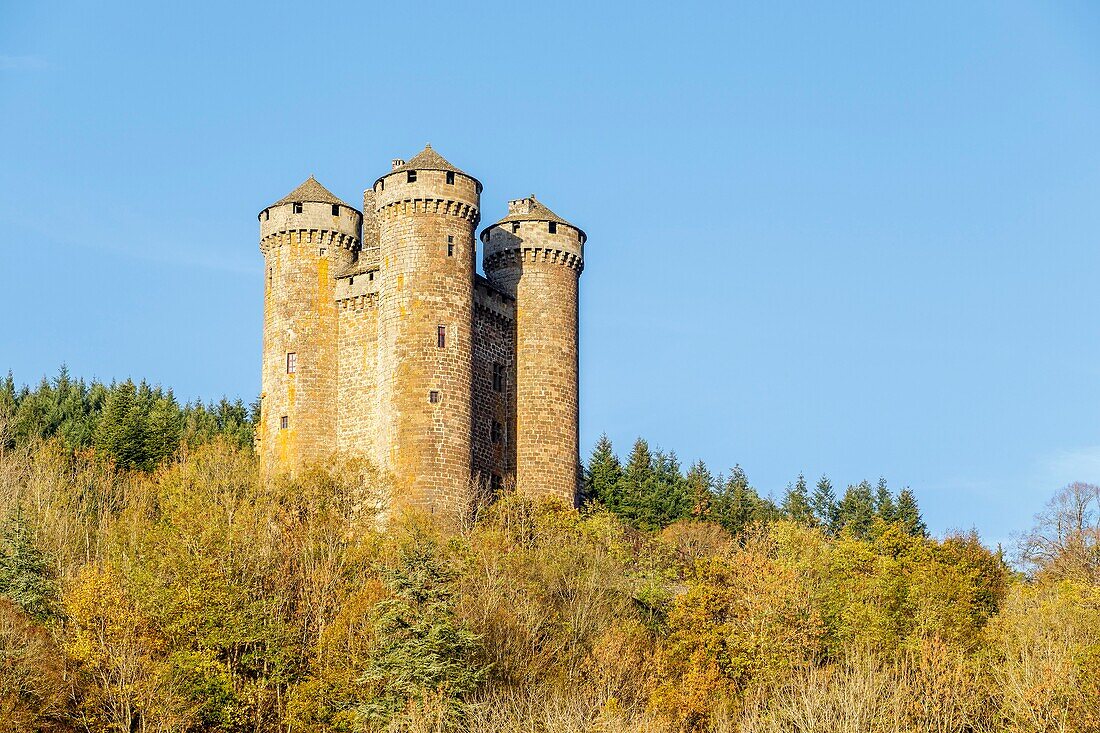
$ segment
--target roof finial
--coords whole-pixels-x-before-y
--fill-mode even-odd
[[[429,142],[424,146],[428,149],[429,149],[432,147],[430,142]]]

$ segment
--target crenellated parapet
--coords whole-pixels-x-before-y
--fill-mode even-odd
[[[314,244],[319,248],[318,254],[326,254],[319,249],[329,247],[354,252],[359,249],[359,240],[357,236],[338,231],[306,228],[278,229],[260,239],[260,251],[265,255],[272,249],[292,244]]]
[[[487,271],[520,266],[525,263],[541,263],[558,264],[576,271],[578,275],[583,271],[583,256],[578,252],[559,249],[553,249],[543,246],[525,246],[521,244],[515,248],[507,249],[501,248],[492,253],[487,253],[483,259],[484,267]]]

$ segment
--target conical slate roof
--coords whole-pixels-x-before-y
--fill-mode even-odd
[[[471,178],[474,178],[456,167],[436,152],[429,142],[424,149],[403,165],[393,169],[390,173],[412,170],[437,170],[455,172]]]
[[[294,202],[314,202],[332,204],[338,204],[352,208],[333,194],[321,184],[312,175],[289,194],[271,205],[276,206]]]
[[[487,234],[488,230],[494,227],[512,222],[531,221],[543,221],[560,223],[571,227],[579,231],[583,239],[587,239],[586,233],[574,224],[557,215],[536,198],[533,193],[527,198],[509,202],[509,213],[497,222],[484,230],[483,235]]]

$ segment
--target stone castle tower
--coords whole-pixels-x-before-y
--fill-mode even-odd
[[[531,197],[510,202],[508,215],[482,232],[484,278],[476,273],[476,231],[480,218],[481,182],[453,166],[429,146],[407,162],[399,160],[365,192],[362,213],[335,197],[312,177],[260,213],[260,248],[266,260],[261,415],[257,438],[262,467],[267,473],[290,472],[338,452],[365,456],[393,474],[400,494],[427,511],[459,509],[477,487],[495,490],[514,481],[517,492],[576,501],[580,474],[578,426],[578,286],[586,234]]]

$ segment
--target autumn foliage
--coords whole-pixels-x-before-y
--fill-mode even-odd
[[[595,503],[580,511],[506,495],[473,521],[450,527],[413,514],[378,517],[387,492],[385,477],[355,461],[338,461],[293,480],[260,481],[252,453],[225,439],[185,449],[151,472],[125,470],[97,455],[50,442],[7,450],[0,461],[0,730],[83,731],[545,731],[884,732],[1100,731],[1100,590],[1091,571],[1090,539],[1056,536],[1074,555],[1065,559],[1047,542],[1029,577],[1014,573],[972,534],[932,539],[901,523],[875,518],[857,533],[778,517],[750,524],[735,535],[715,522],[681,519],[659,529],[639,529]]]

